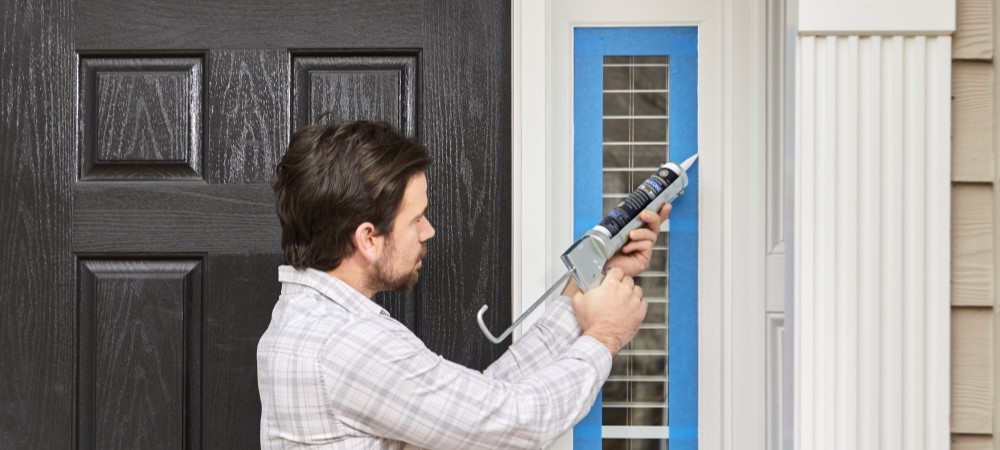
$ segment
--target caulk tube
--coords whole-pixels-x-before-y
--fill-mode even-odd
[[[604,276],[604,265],[628,240],[629,233],[644,224],[638,217],[642,210],[647,209],[657,213],[664,204],[671,202],[682,194],[688,183],[685,167],[690,167],[697,156],[693,156],[681,166],[670,162],[662,165],[624,200],[611,210],[599,224],[587,232],[578,240],[561,256],[561,260],[572,273],[577,285],[586,292],[600,284]]]
[[[629,233],[644,224],[638,216],[645,209],[658,213],[663,205],[671,202],[682,194],[688,183],[686,172],[675,163],[669,162],[662,165],[648,178],[642,183],[625,199],[609,212],[607,216],[597,225],[584,235],[591,236],[599,241],[603,250],[605,261],[615,254],[628,240]]]

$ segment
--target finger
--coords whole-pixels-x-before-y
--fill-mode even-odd
[[[659,215],[648,210],[644,210],[640,212],[639,218],[645,223],[645,228],[648,230],[658,230],[662,220]]]
[[[645,301],[645,299],[643,296],[643,291],[641,286],[635,285],[633,288],[633,297],[638,299],[641,301]]]
[[[613,267],[608,270],[604,280],[604,284],[610,281],[617,282],[621,282],[625,275],[623,270],[617,267]]]
[[[667,203],[669,204],[666,204],[660,209],[659,214],[661,221],[667,220],[672,209],[672,204]]]
[[[635,285],[635,283],[633,277],[629,276],[625,276],[622,281],[623,286],[627,289],[631,290]]]
[[[630,242],[643,241],[655,241],[657,238],[658,230],[654,230],[649,228],[638,228],[629,232],[629,238]],[[657,218],[654,213],[649,213],[650,214]]]
[[[624,246],[619,252],[623,254],[630,254],[636,252],[641,252],[647,250],[652,249],[654,245],[653,241],[644,240],[642,241],[631,241]]]

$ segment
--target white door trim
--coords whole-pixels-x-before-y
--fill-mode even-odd
[[[765,444],[764,402],[765,370],[765,161],[764,147],[766,118],[765,54],[766,0],[703,2],[695,0],[636,1],[626,4],[589,0],[550,0],[542,2],[512,0],[513,228],[514,314],[519,314],[561,271],[557,256],[572,242],[572,29],[576,26],[699,26],[699,146],[700,158],[699,335],[699,447],[715,449],[763,449]]]

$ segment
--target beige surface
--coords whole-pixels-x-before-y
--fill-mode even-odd
[[[951,449],[954,450],[989,450],[993,449],[992,437],[988,435],[984,436],[980,435],[953,435]]]
[[[964,61],[955,61],[953,65],[952,104],[952,181],[991,182],[994,174],[993,125],[993,67],[991,63]]]
[[[952,309],[952,341],[951,345],[952,375],[951,402],[952,406],[951,429],[953,433],[988,434],[992,432],[993,366],[992,362],[993,350],[993,320],[991,308],[977,308],[957,307]]]
[[[976,59],[991,60],[993,52],[992,31],[993,30],[991,0],[957,0],[956,31],[953,36],[953,59]]]
[[[952,335],[951,350],[951,417],[952,449],[970,450],[983,449],[1000,450],[1000,442],[994,443],[991,432],[996,421],[992,413],[995,404],[994,391],[997,381],[993,368],[998,349],[994,345],[994,325],[1000,323],[994,315],[995,289],[997,277],[994,236],[996,232],[994,181],[996,161],[994,123],[1000,123],[994,115],[996,75],[993,68],[994,26],[998,0],[957,0],[956,31],[953,36],[952,111],[952,172],[953,188],[951,212]]]
[[[952,220],[951,241],[952,268],[951,300],[953,306],[993,306],[995,280],[993,244],[993,187],[989,184],[955,184],[952,191]]]

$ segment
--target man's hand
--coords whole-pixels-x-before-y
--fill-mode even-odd
[[[646,225],[634,230],[629,234],[629,239],[621,249],[606,262],[605,269],[609,270],[616,267],[622,269],[626,276],[634,277],[649,267],[652,255],[652,249],[657,239],[662,222],[668,218],[672,205],[667,203],[660,209],[659,214],[644,210],[640,213],[639,217]],[[573,297],[581,291],[573,278],[571,278],[562,292],[562,296]]]
[[[659,214],[644,210],[640,213],[639,217],[646,225],[634,230],[629,234],[629,239],[621,249],[605,263],[605,268],[621,268],[626,276],[636,276],[649,266],[651,259],[653,246],[656,241],[662,222],[668,218],[671,208],[671,204],[666,204],[660,209]]]
[[[592,336],[607,346],[613,358],[626,344],[632,340],[647,311],[647,303],[643,297],[641,287],[635,285],[633,279],[625,274],[620,268],[613,268],[606,275],[600,286],[591,290],[585,294],[577,292],[572,301],[573,308],[584,335]]]

